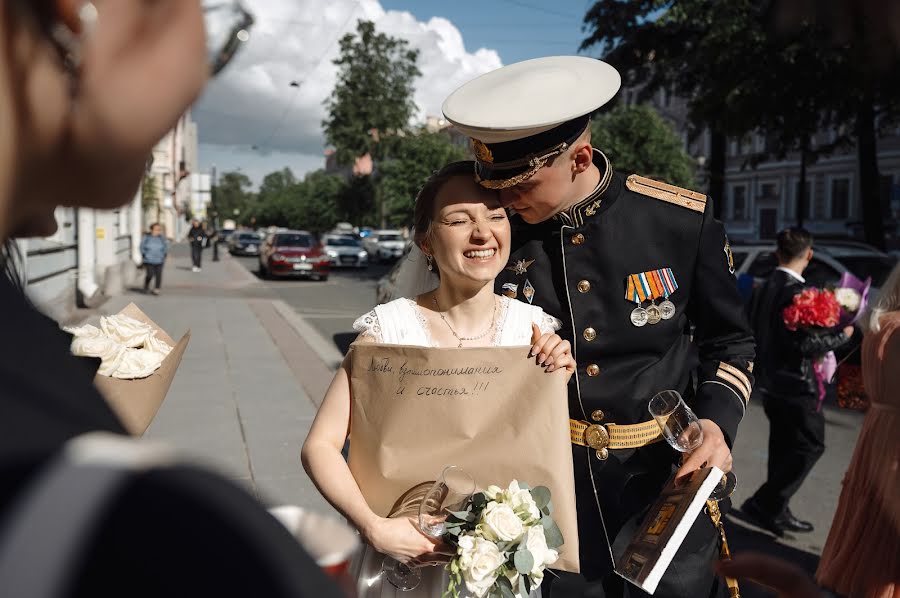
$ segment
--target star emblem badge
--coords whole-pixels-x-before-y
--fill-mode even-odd
[[[536,260],[532,259],[530,260],[520,259],[514,265],[506,267],[506,269],[511,271],[518,275],[523,275],[527,273],[528,267]]]

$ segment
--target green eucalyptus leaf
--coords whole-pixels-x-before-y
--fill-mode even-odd
[[[541,519],[541,523],[544,529],[545,537],[548,547],[555,549],[563,545],[564,539],[559,528],[553,519],[548,516],[546,516]]]
[[[531,490],[531,496],[540,510],[550,503],[551,498],[551,494],[549,489],[543,486],[537,486]]]
[[[521,575],[526,575],[530,573],[534,566],[534,556],[526,549],[520,549],[515,554],[514,560],[516,569]]]

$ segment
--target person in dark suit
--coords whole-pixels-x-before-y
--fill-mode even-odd
[[[193,264],[192,270],[195,272],[201,271],[202,261],[202,253],[207,236],[207,232],[197,219],[192,220],[192,225],[188,233],[187,237],[191,246],[192,265]]]
[[[3,596],[200,596],[339,597],[339,592],[294,538],[244,489],[216,474],[181,465],[148,473],[125,488],[105,507],[70,556],[64,588],[57,592],[18,594],[8,588],[62,569],[62,562],[49,563],[42,552],[19,570],[9,565],[8,556],[27,553],[12,535],[23,505],[34,505],[32,489],[72,439],[97,431],[125,436],[126,430],[92,383],[98,363],[70,354],[71,336],[29,303],[16,280],[8,253],[0,255],[0,309],[3,315],[3,343],[0,353],[0,567],[8,576],[0,580]],[[0,245],[8,248],[12,237],[47,236],[56,230],[54,215],[62,200],[68,206],[109,210],[130,202],[139,186],[154,146],[199,95],[212,68],[221,68],[236,51],[238,38],[221,36],[207,48],[204,32],[204,13],[200,0],[157,0],[153,2],[57,2],[50,0],[6,0],[0,4],[0,192]],[[252,21],[248,13],[234,10],[223,31],[243,31]],[[83,497],[90,481],[72,480],[55,497]],[[65,525],[29,537],[65,546]]]
[[[579,367],[568,385],[578,519],[581,575],[548,576],[544,596],[647,596],[615,574],[613,547],[628,539],[673,472],[683,475],[706,463],[731,470],[731,449],[751,391],[754,342],[734,279],[729,247],[722,224],[713,218],[712,202],[700,193],[619,171],[591,142],[590,114],[614,96],[621,82],[617,71],[601,61],[580,57],[552,57],[515,64],[484,75],[454,92],[444,103],[444,115],[473,140],[476,179],[482,186],[500,190],[501,203],[512,211],[512,250],[508,266],[497,279],[496,292],[539,306],[564,322],[558,334],[571,343]],[[719,537],[708,517],[698,518],[654,595],[706,597],[725,591],[714,575],[711,564],[718,557]],[[658,427],[648,413],[648,402],[658,391],[678,389],[699,417],[705,441],[679,468],[679,454],[660,439]]]
[[[783,311],[805,287],[803,273],[812,258],[812,235],[802,228],[789,228],[778,233],[776,255],[779,265],[766,282],[754,293],[750,313],[757,340],[757,384],[770,425],[767,481],[742,505],[742,511],[760,526],[780,536],[786,531],[808,532],[813,530],[813,525],[794,516],[788,504],[824,450],[825,420],[818,403],[818,389],[813,366],[813,361],[850,341],[854,327],[848,326],[841,331],[800,329],[793,331],[788,330],[783,319]]]

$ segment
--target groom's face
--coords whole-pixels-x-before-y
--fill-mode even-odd
[[[554,163],[540,169],[533,176],[519,184],[509,188],[500,190],[500,200],[502,205],[520,215],[525,222],[533,224],[545,221],[564,208],[564,191],[571,185],[571,181],[567,174],[566,163],[566,156],[558,156]]]

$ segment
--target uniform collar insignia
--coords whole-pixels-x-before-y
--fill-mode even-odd
[[[507,266],[506,269],[513,272],[517,275],[522,275],[526,274],[528,267],[536,260],[532,259],[528,260],[524,259],[519,259],[515,264],[511,266]]]
[[[607,157],[599,150],[595,148],[594,162],[601,171],[601,178],[597,186],[592,193],[582,200],[568,209],[555,215],[554,218],[565,225],[577,227],[583,225],[585,217],[591,217],[596,214],[602,202],[602,196],[609,187],[613,174],[613,169]]]

